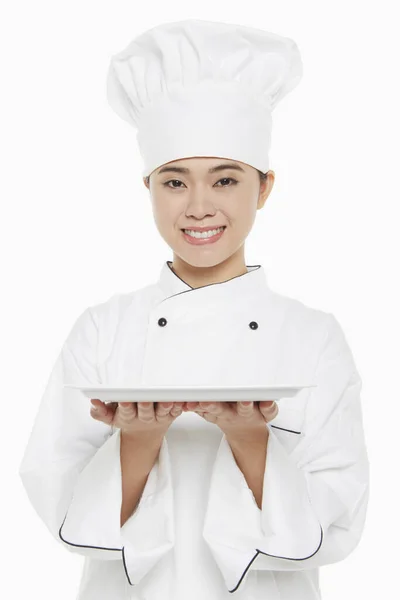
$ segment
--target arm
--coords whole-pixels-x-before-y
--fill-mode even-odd
[[[121,461],[122,485],[121,528],[132,514],[136,509],[146,484],[149,475],[158,457],[163,440],[143,439],[127,435],[121,431],[120,457]]]
[[[258,508],[261,509],[262,501],[263,485],[264,475],[267,457],[267,448],[269,433],[269,429],[265,428],[259,437],[251,436],[251,439],[242,438],[226,437],[226,439],[229,444],[236,463],[243,474],[249,488],[253,494]]]
[[[65,383],[79,385],[98,385],[102,383],[98,373],[96,359],[98,332],[95,315],[87,308],[79,317],[66,340],[51,372],[19,470],[19,474],[31,504],[54,538],[72,552],[102,560],[122,560],[129,584],[136,584],[174,544],[172,488],[168,448],[165,436],[157,454],[155,447],[148,448],[145,469],[143,462],[138,473],[135,468],[144,457],[144,449],[123,443],[121,452],[121,431],[91,417],[89,400],[77,389],[64,387]],[[129,456],[131,450],[140,452],[142,456]],[[132,510],[140,497],[139,503],[133,515]]]
[[[310,392],[305,416],[304,433],[297,445],[290,452],[269,422],[261,510],[257,504],[242,472],[234,460],[233,451],[224,434],[216,459],[211,481],[203,535],[231,593],[236,591],[250,570],[295,570],[310,569],[342,560],[352,552],[360,541],[365,521],[369,494],[369,465],[364,436],[360,395],[361,381],[341,328],[333,315],[328,315],[326,329],[314,378],[317,387]],[[287,432],[281,435],[294,435]]]

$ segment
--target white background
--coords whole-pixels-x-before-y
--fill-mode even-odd
[[[119,118],[106,103],[105,80],[109,57],[123,48],[139,33],[164,21],[194,18],[223,21],[262,28],[295,39],[305,64],[302,82],[274,109],[270,166],[276,173],[275,185],[246,242],[246,264],[263,264],[270,287],[316,308],[334,313],[344,330],[363,380],[364,423],[371,465],[371,492],[367,522],[360,546],[343,562],[321,568],[321,587],[324,600],[376,597],[393,598],[398,587],[399,489],[399,389],[395,382],[399,364],[399,270],[395,255],[399,255],[399,40],[396,2],[282,0],[238,3],[203,0],[199,3],[72,0],[65,2],[38,1],[3,2],[0,15],[1,73],[1,282],[2,434],[1,438],[2,484],[0,523],[3,550],[1,588],[11,598],[73,599],[76,595],[84,558],[70,553],[50,535],[29,504],[17,472],[50,371],[73,322],[84,308],[151,283],[157,278],[163,262],[173,257],[154,225],[148,192],[141,179],[142,165],[133,128]]]

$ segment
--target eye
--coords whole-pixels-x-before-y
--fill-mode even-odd
[[[219,183],[221,181],[231,181],[234,183],[231,185],[235,185],[239,182],[233,178],[224,178],[220,179],[217,183]],[[223,186],[220,187],[230,187],[225,185]]]
[[[169,186],[169,183],[173,183],[177,182],[178,184],[183,183],[179,180],[175,179],[163,183],[163,185],[167,187],[171,187],[173,189],[178,189],[182,186],[178,186],[172,185],[174,186]],[[236,179],[232,178],[223,178],[218,181],[215,185],[223,181],[231,181],[232,185],[236,185],[238,182]],[[223,185],[219,187],[229,187],[229,185]]]
[[[171,187],[171,186],[168,185],[169,183],[174,182],[183,183],[179,180],[176,179],[170,180],[162,184],[167,187]],[[176,186],[172,186],[172,188],[178,189],[176,187]]]

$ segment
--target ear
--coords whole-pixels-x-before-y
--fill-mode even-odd
[[[269,169],[266,180],[260,183],[260,189],[258,201],[257,205],[257,209],[262,209],[273,187],[275,179],[275,175],[274,171],[270,170]]]

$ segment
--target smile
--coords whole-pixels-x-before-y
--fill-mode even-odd
[[[214,243],[219,240],[222,236],[227,226],[224,227],[204,232],[200,232],[189,230],[182,230],[183,238],[189,243],[196,245],[200,245],[205,244]]]

